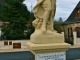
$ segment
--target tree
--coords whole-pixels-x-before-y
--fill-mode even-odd
[[[5,2],[6,4],[2,6],[2,21],[6,22],[10,22],[6,24],[5,23],[2,29],[3,33],[4,31],[4,37],[5,35],[7,39],[23,39],[25,35],[24,32],[24,30],[27,30],[27,26],[26,25],[30,19],[30,13],[27,8],[25,4],[23,4],[24,0],[5,0]]]
[[[0,0],[0,19],[1,21],[1,19],[2,7],[1,5],[4,5],[5,4],[4,0]]]
[[[61,33],[61,29],[63,21],[61,17],[60,17],[58,21],[55,20],[54,23],[54,29],[59,33]]]
[[[1,15],[1,3],[0,5],[0,15]],[[1,20],[1,16],[0,16],[0,20]]]
[[[59,17],[58,21],[59,23],[63,23],[63,21],[62,17]]]
[[[34,32],[35,29],[33,25],[32,24],[33,20],[35,20],[34,14],[31,10],[30,21],[28,21],[27,28],[28,26],[27,31],[27,39],[30,39],[30,35]]]

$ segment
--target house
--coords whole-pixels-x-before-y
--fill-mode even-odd
[[[64,35],[66,41],[73,44],[74,45],[80,45],[80,0],[70,15],[67,20],[63,23]]]

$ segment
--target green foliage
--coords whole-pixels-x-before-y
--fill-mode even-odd
[[[27,26],[26,25],[30,19],[30,13],[27,8],[25,4],[23,4],[23,1],[25,0],[5,0],[6,4],[3,6],[2,7],[2,21],[6,22],[10,22],[6,24],[5,23],[2,29],[3,33],[4,31],[4,37],[5,35],[7,39],[24,39],[25,36],[24,31],[25,30],[27,30]]]
[[[63,23],[63,21],[61,17],[59,17],[58,21],[59,23]]]
[[[61,17],[60,17],[58,21],[55,20],[54,23],[54,29],[59,33],[61,33],[61,29],[63,21]]]
[[[73,41],[69,40],[70,39],[65,39],[65,42],[70,44],[73,45]]]
[[[0,5],[0,21],[1,19],[1,3]]]
[[[31,18],[27,25],[27,31],[29,31],[25,34],[27,34],[27,39],[30,39],[30,35],[34,32],[35,29],[33,25],[32,26],[32,21],[35,20],[34,14],[35,13],[31,12]]]
[[[54,21],[54,29],[59,33],[61,33],[61,24],[57,22]]]

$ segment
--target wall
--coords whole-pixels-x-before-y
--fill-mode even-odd
[[[77,41],[77,45],[80,45],[80,38],[77,38],[76,43]]]
[[[1,36],[1,29],[0,31],[0,38]]]
[[[1,41],[0,42],[0,49],[13,49],[13,43],[21,43],[21,49],[23,49],[27,48],[26,45],[26,43],[30,40],[4,40],[7,41],[8,41],[8,45],[4,45],[4,41]],[[12,45],[9,45],[9,41],[12,41]]]
[[[64,25],[63,29],[64,27],[64,34],[65,38],[68,38],[68,28],[72,28],[73,32],[73,40],[74,38],[73,42],[74,40],[74,45],[80,45],[80,38],[77,38],[77,35],[75,34],[77,34],[75,30],[74,31],[75,27],[80,27],[80,23],[74,23],[76,24],[72,24]]]

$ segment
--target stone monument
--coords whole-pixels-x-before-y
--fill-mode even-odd
[[[53,27],[54,23],[54,19],[56,10],[56,0],[37,0],[37,3],[33,9],[35,18],[36,18],[32,23],[35,28],[35,32],[31,35],[30,40],[27,44],[27,46],[31,51],[35,57],[35,60],[42,60],[40,59],[45,60],[57,60],[55,59],[59,60],[57,59],[66,60],[66,54],[65,53],[67,49],[71,47],[70,45],[64,42],[64,36],[61,34],[57,33],[57,31],[55,31]]]

